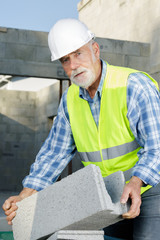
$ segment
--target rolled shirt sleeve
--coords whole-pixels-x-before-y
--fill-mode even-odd
[[[76,149],[72,133],[67,114],[66,106],[67,90],[66,90],[62,97],[58,111],[58,113],[48,137],[44,143],[36,157],[35,162],[31,166],[29,175],[24,178],[23,183],[23,187],[31,188],[39,191],[43,189],[47,186],[53,184],[57,179],[63,170],[67,165],[76,153]]]
[[[160,174],[159,176],[160,168],[160,94],[158,90],[154,84],[147,76],[142,73],[135,73],[130,75],[128,79],[127,96],[127,100],[128,112],[127,116],[129,120],[131,129],[138,143],[142,147],[138,153],[139,160],[133,169],[132,175],[138,177],[145,183],[153,186],[157,185],[160,181]]]

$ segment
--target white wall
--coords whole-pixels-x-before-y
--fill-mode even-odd
[[[160,71],[160,0],[83,0],[78,3],[79,19],[81,20],[99,37],[109,38],[122,40],[126,40],[140,42],[151,42],[151,72],[156,73],[154,72]]]

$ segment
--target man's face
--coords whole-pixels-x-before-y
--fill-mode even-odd
[[[62,65],[66,73],[69,77],[72,82],[79,86],[84,87],[82,88],[87,88],[93,84],[96,80],[97,76],[97,62],[99,59],[99,48],[97,43],[96,42],[92,43],[90,42],[74,52],[71,53],[65,56],[60,59]]]

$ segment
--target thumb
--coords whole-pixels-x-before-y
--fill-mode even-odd
[[[129,193],[126,189],[125,187],[121,197],[120,202],[121,204],[125,204],[128,200],[129,196]]]
[[[2,207],[4,211],[5,211],[11,208],[12,204],[14,201],[15,197],[13,196],[11,197],[9,197],[4,203]]]
[[[2,207],[4,210],[8,210],[11,206],[10,202],[9,201],[5,201],[5,202]]]

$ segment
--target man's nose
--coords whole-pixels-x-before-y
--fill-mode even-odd
[[[77,69],[79,66],[79,61],[77,59],[73,58],[74,59],[70,59],[70,68],[73,70]]]

